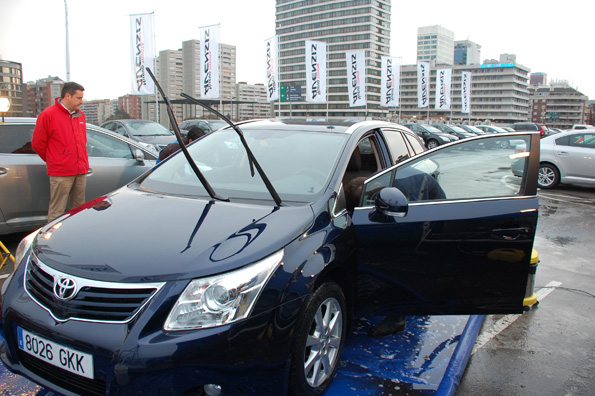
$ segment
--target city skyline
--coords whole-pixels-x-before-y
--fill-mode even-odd
[[[129,14],[153,12],[155,17],[155,43],[156,51],[181,49],[183,41],[199,38],[199,27],[220,23],[221,29],[221,42],[237,46],[237,81],[251,84],[264,83],[265,78],[264,53],[265,40],[275,35],[275,0],[260,0],[256,8],[253,3],[233,0],[214,2],[201,1],[190,3],[172,0],[165,5],[157,1],[146,1],[141,5],[112,0],[94,4],[79,0],[67,0],[69,23],[71,80],[81,83],[86,88],[85,99],[112,99],[130,93],[130,43]],[[392,4],[391,29],[391,56],[400,57],[403,65],[416,63],[417,27],[440,25],[454,32],[456,41],[470,39],[481,46],[481,60],[496,59],[503,53],[515,54],[519,64],[529,67],[532,71],[548,74],[548,82],[564,80],[587,96],[595,97],[595,79],[591,77],[588,67],[595,57],[591,52],[582,50],[582,42],[575,37],[588,37],[586,13],[577,13],[573,10],[556,10],[555,15],[543,7],[527,8],[532,17],[516,15],[517,4],[511,1],[501,1],[496,8],[489,11],[489,21],[485,21],[486,10],[469,1],[461,1],[454,7],[443,8],[443,3],[431,0],[422,11],[414,3]],[[23,82],[35,81],[52,75],[66,80],[64,0],[4,0],[0,6],[0,55],[2,59],[21,63],[23,67]]]

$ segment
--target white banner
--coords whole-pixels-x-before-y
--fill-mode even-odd
[[[471,82],[472,72],[462,72],[461,84],[461,88],[462,106],[461,113],[465,113],[470,114],[471,87]]]
[[[381,101],[380,106],[387,107],[399,107],[399,96],[400,92],[399,88],[400,80],[400,62],[399,58],[386,56],[381,56]]]
[[[219,24],[200,28],[200,62],[201,66],[200,73],[201,82],[200,86],[201,92],[201,98],[220,98],[219,59]]]
[[[417,65],[418,94],[418,107],[420,108],[429,107],[429,86],[430,70],[430,66],[429,62],[418,62]]]
[[[362,106],[366,105],[366,82],[365,59],[365,50],[358,50],[360,51],[346,52],[347,70],[348,90],[350,107]]]
[[[132,88],[130,93],[134,95],[155,94],[154,82],[146,71],[147,66],[155,74],[154,66],[153,41],[153,13],[148,14],[142,14],[130,15],[131,43]]]
[[[265,82],[266,80],[267,100],[270,101],[274,101],[279,99],[280,92],[279,91],[278,44],[278,36],[274,36],[266,41],[266,75]]]
[[[311,102],[325,103],[327,94],[326,90],[327,86],[327,79],[326,64],[327,60],[326,55],[326,42],[307,40],[305,41],[306,83],[307,88],[306,101]]]
[[[435,109],[444,110],[450,110],[451,104],[451,83],[452,69],[438,69],[436,75],[436,86]]]

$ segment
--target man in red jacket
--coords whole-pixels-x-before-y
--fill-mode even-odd
[[[86,176],[89,166],[86,144],[87,140],[85,115],[80,111],[80,106],[83,102],[83,86],[74,82],[66,82],[63,87],[61,93],[61,98],[56,98],[56,103],[43,111],[37,119],[32,139],[32,146],[34,150],[46,163],[47,171],[50,181],[50,201],[48,215],[48,222],[50,222],[65,212],[69,200],[71,209],[85,203]]]

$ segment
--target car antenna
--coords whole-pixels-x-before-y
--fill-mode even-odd
[[[171,102],[167,97],[149,67],[146,69],[154,82],[165,102],[167,107],[168,115],[174,131],[174,133],[182,151],[192,169],[207,192],[212,199],[224,201],[229,201],[229,198],[223,197],[216,194],[213,189],[199,169],[198,167],[190,155],[184,143],[172,109]]]
[[[182,92],[180,95],[194,103],[199,105],[221,118],[233,128],[239,136],[242,143],[247,153],[251,169],[252,178],[254,175],[254,170],[253,166],[255,166],[264,183],[275,202],[277,206],[281,206],[282,201],[275,189],[251,151],[240,128],[230,120],[222,114],[208,105]]]

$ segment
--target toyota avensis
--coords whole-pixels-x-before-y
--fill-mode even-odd
[[[539,133],[516,132],[513,138],[525,140],[526,152],[500,147],[477,151],[478,143],[503,138],[499,135],[466,139],[428,151],[406,127],[379,121],[341,123],[266,120],[241,124],[241,129],[227,128],[210,133],[124,187],[69,212],[23,240],[17,251],[17,267],[3,287],[1,314],[2,343],[0,357],[9,369],[61,394],[108,395],[158,394],[177,395],[280,395],[285,394],[318,395],[328,387],[337,369],[348,328],[353,319],[373,315],[403,315],[521,313],[538,216],[537,175],[539,164]],[[511,161],[524,161],[522,178],[511,174]]]

